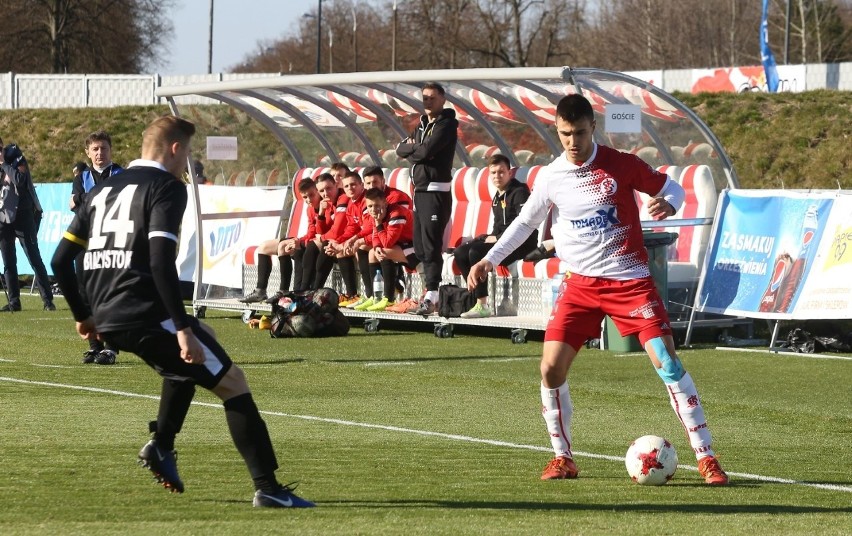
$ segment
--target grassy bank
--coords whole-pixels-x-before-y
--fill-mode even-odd
[[[815,91],[802,93],[765,94],[761,93],[733,94],[726,93],[680,94],[675,95],[694,110],[710,127],[725,147],[745,188],[852,188],[852,99],[849,92]],[[72,163],[84,159],[83,140],[88,133],[98,129],[108,130],[114,138],[114,161],[125,163],[137,157],[142,128],[154,116],[168,112],[166,105],[101,109],[32,109],[0,111],[3,126],[0,133],[5,142],[14,141],[21,145],[32,165],[36,180],[40,182],[70,181]],[[209,135],[232,135],[240,137],[240,160],[251,163],[257,168],[292,170],[295,165],[279,142],[257,123],[225,106],[203,106],[186,108],[187,116],[199,126],[199,139]],[[225,163],[222,170],[228,175],[232,171]],[[198,155],[205,149],[199,145]]]

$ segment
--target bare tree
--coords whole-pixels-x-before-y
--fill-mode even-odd
[[[391,50],[396,51],[398,69],[571,65],[623,70],[670,69],[759,64],[760,1],[746,0],[593,0],[438,0],[398,1],[398,38],[393,42],[392,0],[359,0],[353,8],[353,0],[336,0],[323,9],[323,27],[331,27],[337,43],[354,43],[353,16],[358,18],[358,70],[390,70]],[[852,60],[852,0],[793,0],[793,57],[805,61],[839,62]],[[236,70],[255,71],[313,72],[314,54],[305,52],[316,49],[316,19],[302,19],[295,34],[258,48],[258,54],[245,60]],[[786,0],[773,0],[770,11],[771,45],[777,54],[784,38]],[[354,71],[353,45],[343,52],[333,51],[335,71]],[[329,57],[328,42],[320,43],[325,64]]]
[[[87,72],[110,73],[137,73],[168,62],[163,53],[173,31],[167,12],[174,4],[173,0],[0,0],[0,9],[6,20],[15,22],[0,27],[0,69],[23,72],[83,73]]]

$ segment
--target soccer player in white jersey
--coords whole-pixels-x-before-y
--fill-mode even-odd
[[[564,152],[542,171],[524,208],[483,260],[473,266],[467,280],[470,290],[533,232],[546,217],[549,205],[553,204],[554,223],[553,228],[557,256],[569,266],[547,325],[540,369],[542,410],[555,455],[540,477],[545,480],[577,477],[578,471],[572,453],[571,423],[573,411],[567,378],[569,368],[585,340],[598,335],[604,315],[609,315],[622,335],[637,335],[666,387],[672,407],[683,426],[698,460],[699,471],[707,484],[724,486],[729,480],[711,449],[711,437],[695,385],[676,354],[668,316],[650,274],[634,192],[638,190],[651,196],[646,208],[650,216],[658,220],[674,215],[685,198],[682,187],[635,156],[595,143],[593,137],[596,125],[592,106],[582,95],[574,94],[561,98],[556,111],[556,129]]]
[[[194,128],[192,123],[170,115],[155,119],[144,131],[141,158],[131,162],[125,171],[93,187],[80,206],[52,259],[53,272],[75,319],[78,335],[88,340],[98,337],[117,349],[135,353],[163,377],[158,418],[148,426],[154,437],[139,451],[138,459],[167,489],[181,494],[185,488],[178,472],[174,444],[193,399],[198,384],[222,399],[225,418],[233,441],[248,468],[256,490],[253,503],[257,507],[311,507],[315,505],[295,495],[290,487],[280,484],[275,475],[278,465],[268,431],[253,398],[244,374],[217,341],[211,329],[186,313],[181,296],[175,261],[180,225],[187,201],[187,187],[180,179],[187,165]],[[82,298],[73,262],[81,252],[87,301]]]

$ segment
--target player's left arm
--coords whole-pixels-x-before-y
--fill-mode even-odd
[[[149,265],[156,288],[167,312],[174,323],[181,352],[181,358],[188,363],[200,364],[204,362],[204,350],[190,327],[189,318],[184,307],[180,289],[180,283],[175,261],[177,253],[178,234],[187,199],[186,189],[180,181],[166,185],[152,200],[150,207],[150,221],[148,232],[150,259]]]

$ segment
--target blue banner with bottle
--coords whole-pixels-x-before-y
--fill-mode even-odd
[[[803,193],[771,190],[735,190],[722,192],[717,210],[716,220],[695,304],[698,311],[750,317],[778,319],[852,318],[852,195],[848,192]]]

